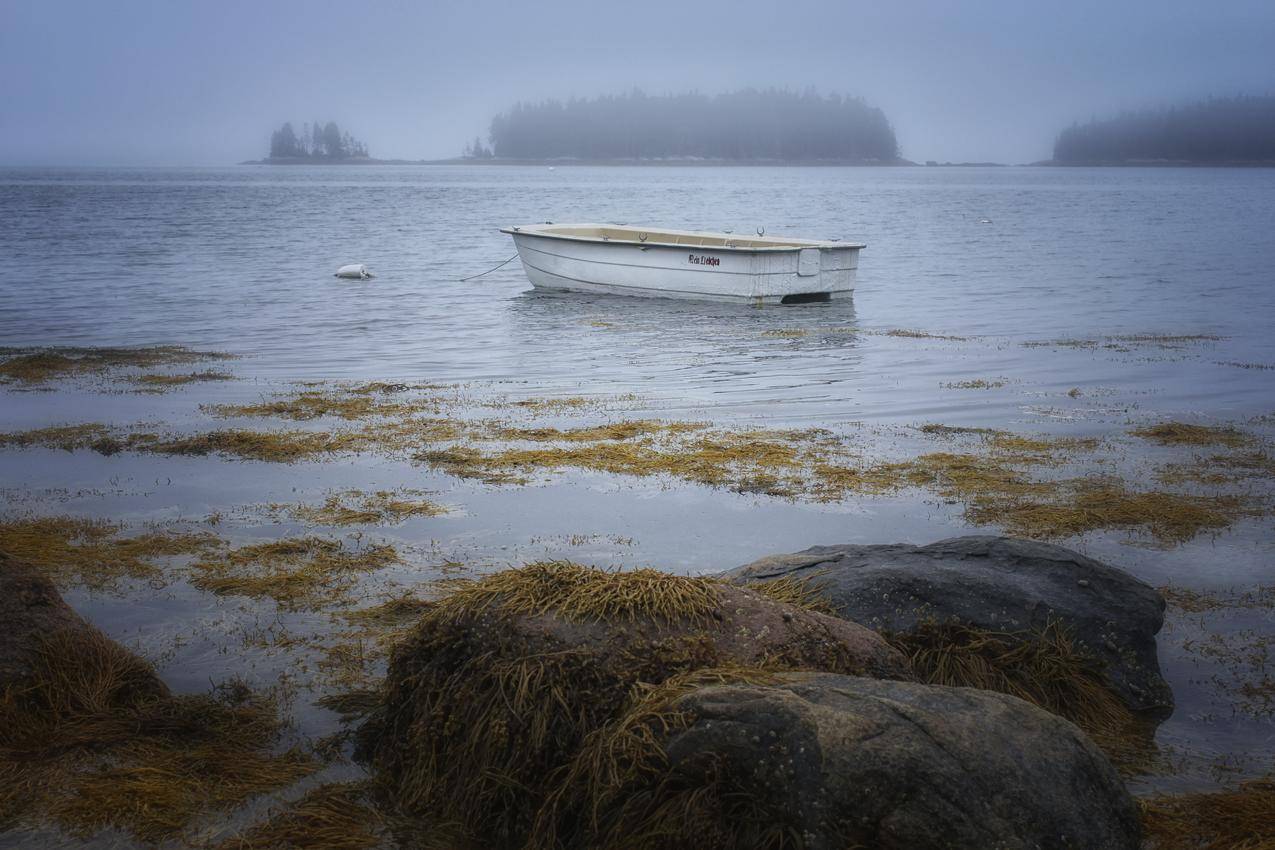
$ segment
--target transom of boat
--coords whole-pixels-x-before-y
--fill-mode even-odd
[[[794,251],[806,248],[864,248],[864,244],[831,240],[807,240],[783,237],[743,236],[733,234],[598,224],[576,225],[554,225],[546,224],[501,228],[501,232],[509,234],[521,234],[573,241],[613,243],[627,243],[643,245],[742,251]]]

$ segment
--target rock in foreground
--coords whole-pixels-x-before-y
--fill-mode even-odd
[[[130,685],[154,696],[166,696],[168,691],[149,666],[120,647],[83,619],[64,601],[53,583],[36,569],[0,551],[0,693],[8,686],[26,682],[42,663],[42,653],[51,641],[74,647],[106,647],[106,651],[119,660],[119,666],[128,668]]]
[[[653,570],[614,573],[555,561],[505,571],[462,586],[427,612],[412,634],[393,652],[381,707],[361,730],[361,747],[406,812],[444,823],[459,823],[485,847],[524,847],[533,831],[552,834],[557,827],[551,804],[580,779],[578,758],[588,737],[623,719],[631,706],[653,687],[699,670],[816,670],[860,675],[910,677],[907,661],[874,632],[843,620],[773,601],[759,593],[710,580],[673,576]],[[730,672],[709,677],[717,682],[736,674]],[[611,763],[605,754],[593,765]]]
[[[966,536],[920,546],[903,544],[818,546],[793,554],[770,556],[726,573],[729,579],[744,584],[787,578],[805,579],[839,616],[889,634],[912,632],[928,622],[955,622],[981,631],[1001,633],[1041,633],[1054,624],[1061,625],[1077,648],[1100,662],[1112,690],[1131,712],[1167,713],[1173,706],[1172,694],[1159,669],[1155,637],[1163,624],[1164,601],[1156,590],[1124,572],[1063,547],[1031,541],[993,536]]]
[[[885,850],[1052,848],[1137,848],[1139,840],[1138,811],[1120,779],[1099,750],[1073,725],[1016,698],[988,692],[828,674],[780,674],[774,684],[726,684],[696,688],[672,702],[673,713],[691,718],[665,740],[665,771],[649,773],[612,796],[628,802],[606,813],[589,846],[708,848],[796,846],[811,850],[863,847]],[[664,832],[680,818],[679,830]],[[673,836],[660,845],[659,833]]]
[[[147,846],[175,844],[189,824],[213,811],[235,808],[250,797],[286,785],[312,772],[318,765],[297,749],[277,752],[282,725],[274,701],[254,694],[242,684],[228,685],[206,695],[173,695],[149,664],[81,618],[61,598],[51,582],[32,568],[0,552],[0,846],[48,846],[52,828],[89,840],[105,831],[115,834],[91,846],[119,845],[123,832]]]

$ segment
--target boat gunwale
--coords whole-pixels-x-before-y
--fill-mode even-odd
[[[543,238],[603,245],[630,245],[638,247],[662,247],[682,250],[725,251],[740,253],[790,253],[812,248],[823,249],[847,249],[860,250],[867,247],[864,243],[823,240],[809,240],[791,239],[786,241],[802,243],[770,246],[710,246],[658,241],[587,236],[550,232],[540,229],[549,226],[556,227],[591,228],[618,227],[614,225],[593,224],[573,224],[569,225],[529,225],[501,227],[499,232],[513,236],[533,236]],[[662,228],[650,228],[647,232],[678,236],[708,236],[716,238],[730,238],[733,234],[705,231],[684,231]],[[780,237],[751,237],[741,236],[740,239],[775,239]],[[642,229],[624,225],[626,229],[637,231]]]

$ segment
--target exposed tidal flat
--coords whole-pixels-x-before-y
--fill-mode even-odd
[[[134,670],[143,698],[126,706],[142,732],[96,743],[95,758],[68,764],[59,795],[27,803],[3,840],[273,845],[307,833],[370,847],[386,826],[366,787],[352,732],[375,707],[390,648],[424,618],[434,625],[413,638],[427,648],[496,593],[515,618],[554,604],[620,622],[634,610],[701,618],[717,603],[702,579],[763,557],[820,544],[926,542],[972,533],[1009,534],[1075,548],[1158,588],[1169,603],[1157,650],[1175,709],[1132,758],[1104,742],[1138,796],[1233,790],[1272,771],[1271,587],[1275,348],[1266,329],[1275,310],[1262,225],[1275,205],[1275,185],[1261,175],[1198,171],[963,170],[958,174],[868,170],[448,169],[375,174],[298,168],[283,176],[228,171],[4,172],[1,238],[17,261],[0,279],[2,549],[48,576],[78,614],[154,666],[166,694]],[[622,198],[630,221],[745,229],[760,206],[771,211],[766,231],[854,237],[869,242],[853,302],[776,310],[531,294],[514,264],[476,281],[456,283],[514,253],[489,227],[520,221],[613,218]],[[929,634],[892,647],[937,682],[936,648],[978,645],[981,659],[1014,654],[983,635]],[[1252,802],[1212,797],[1205,803],[1152,803],[1145,822],[1169,834],[1213,809],[1242,820]],[[661,717],[684,695],[679,682],[646,695],[626,718]],[[559,806],[606,803],[606,781],[564,782]],[[367,262],[379,276],[368,284],[333,281],[330,270],[345,260]],[[600,584],[568,563],[625,570],[632,583]],[[716,687],[775,687],[774,681],[736,670]],[[804,584],[767,590],[818,612]],[[173,729],[205,729],[202,751],[183,750]],[[788,660],[844,674],[854,658]],[[201,772],[217,777],[218,796],[179,780]],[[1105,709],[1073,719],[1100,740]],[[458,774],[420,788],[421,800],[443,792]],[[723,644],[717,663],[755,664]],[[482,690],[454,695],[487,712]],[[548,563],[516,580],[506,569]],[[509,689],[519,700],[556,691]],[[1066,717],[1075,696],[1052,704]]]

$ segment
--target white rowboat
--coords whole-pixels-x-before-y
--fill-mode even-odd
[[[538,289],[561,290],[657,297],[791,304],[827,301],[853,292],[861,243],[756,236],[597,224],[539,225],[500,228],[512,236],[528,279]]]

